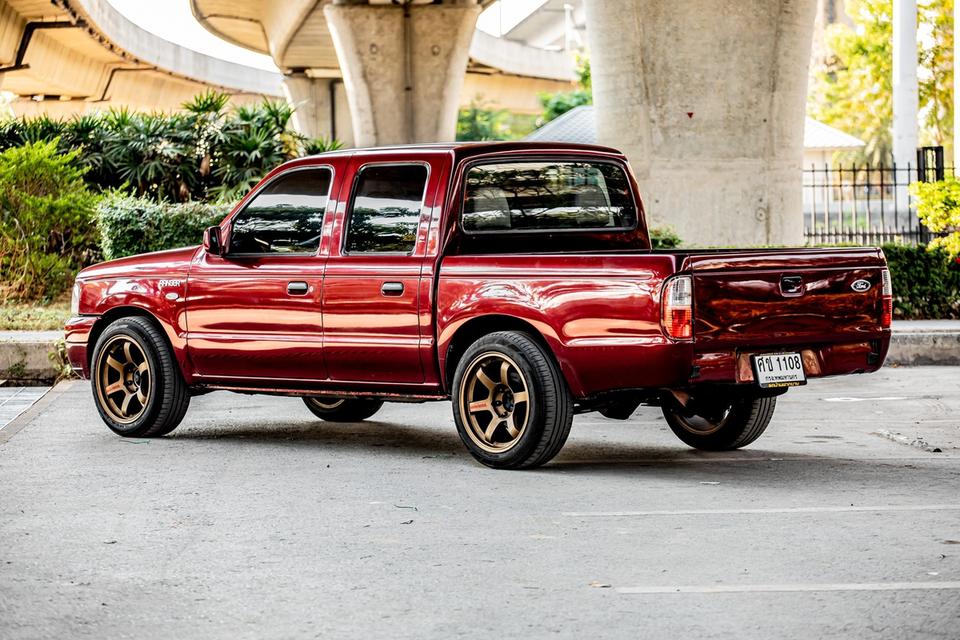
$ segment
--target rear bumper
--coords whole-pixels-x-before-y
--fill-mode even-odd
[[[755,348],[747,347],[718,351],[695,352],[690,384],[709,383],[723,383],[752,384],[754,380],[750,356],[757,353],[801,352],[806,377],[811,378],[873,372],[881,367],[888,351],[891,331],[887,330],[875,337],[865,340]]]
[[[67,355],[74,372],[85,379],[90,378],[88,349],[89,338],[93,328],[99,318],[95,316],[76,316],[69,319],[65,326],[65,339]]]

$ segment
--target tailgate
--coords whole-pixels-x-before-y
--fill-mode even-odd
[[[881,335],[882,291],[881,270],[886,266],[881,251],[875,248],[853,248],[849,249],[797,249],[721,252],[689,255],[684,259],[682,271],[691,273],[694,285],[694,336],[697,348],[833,343],[874,338]]]

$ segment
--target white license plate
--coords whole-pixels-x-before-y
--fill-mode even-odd
[[[756,382],[763,388],[770,388],[796,386],[805,384],[806,380],[801,355],[797,353],[776,353],[772,354],[760,354],[752,356],[752,364]]]

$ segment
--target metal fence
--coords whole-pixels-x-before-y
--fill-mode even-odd
[[[918,150],[919,165],[881,167],[861,166],[811,166],[803,170],[803,203],[805,238],[808,244],[831,244],[854,243],[877,244],[890,241],[899,241],[911,243],[927,243],[933,236],[919,220],[907,187],[913,182],[938,180],[954,175],[953,167],[944,167],[941,147]]]

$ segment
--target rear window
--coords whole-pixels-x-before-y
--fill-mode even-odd
[[[471,233],[498,232],[604,230],[633,229],[637,223],[637,214],[626,174],[621,167],[613,163],[572,161],[528,161],[478,165],[469,169],[466,178],[462,224],[464,230]]]

